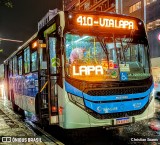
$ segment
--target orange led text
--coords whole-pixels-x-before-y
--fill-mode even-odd
[[[96,19],[93,18],[95,17],[89,16],[80,16],[77,18],[77,22],[79,25],[86,26],[99,26],[103,27],[116,28],[131,29],[135,29],[134,22],[133,20],[119,19],[115,17],[116,18],[112,17],[114,18],[108,17],[100,17]]]

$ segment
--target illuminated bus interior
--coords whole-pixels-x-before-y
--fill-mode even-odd
[[[89,81],[93,81],[93,76],[95,81],[117,81],[141,80],[149,77],[150,75],[148,56],[148,51],[147,53],[148,46],[145,42],[144,38],[138,37],[134,38],[130,36],[125,35],[121,35],[113,36],[115,35],[101,36],[91,36],[87,35],[79,36],[81,35],[67,33],[65,36],[66,58],[66,73],[69,77],[77,79]],[[120,77],[122,74],[125,78],[122,80],[123,77]]]

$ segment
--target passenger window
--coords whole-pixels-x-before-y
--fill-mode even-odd
[[[32,53],[31,57],[32,71],[37,71],[38,69],[38,62],[37,55],[37,51],[36,51]]]
[[[22,75],[22,56],[19,56],[18,59],[18,74],[21,75]]]
[[[30,48],[29,47],[25,49],[24,52],[24,69],[25,73],[29,73],[30,71]]]
[[[12,76],[12,58],[9,62],[9,76]]]
[[[13,59],[13,74],[15,77],[18,73],[17,68],[17,57],[16,55]]]

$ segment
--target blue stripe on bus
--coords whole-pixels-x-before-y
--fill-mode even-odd
[[[140,100],[136,100],[124,102],[120,102],[104,103],[96,103],[90,102],[86,100],[85,101],[85,105],[89,108],[100,114],[112,113],[123,112],[129,111],[138,110],[142,109],[148,101],[149,97],[149,96],[145,97],[144,99]]]
[[[13,84],[14,92],[18,94],[24,95],[32,97],[35,97],[38,92],[38,73],[34,72],[36,73],[31,73],[24,76],[18,76],[14,78],[12,78],[13,82],[12,82]]]
[[[65,82],[65,88],[67,92],[80,97],[83,97],[83,92],[73,86],[67,82]]]

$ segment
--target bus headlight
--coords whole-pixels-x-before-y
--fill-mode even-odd
[[[84,103],[83,98],[76,96],[72,94],[70,94],[68,93],[69,100],[78,106],[82,108],[84,108]]]

